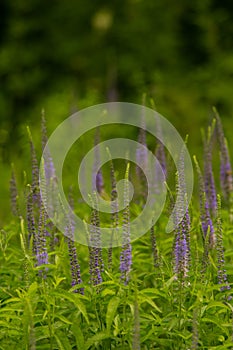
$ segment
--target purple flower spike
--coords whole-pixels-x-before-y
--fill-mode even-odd
[[[154,226],[152,225],[150,230],[151,242],[152,247],[152,251],[154,266],[155,268],[159,267],[160,263],[159,262],[159,256],[157,247],[156,238],[154,230]]]
[[[190,218],[187,206],[187,198],[185,177],[184,160],[184,153],[182,149],[178,168],[177,181],[177,201],[178,205],[177,212],[174,218],[175,232],[174,251],[174,255],[175,265],[174,270],[178,279],[183,283],[186,278],[188,277],[188,273],[190,268],[190,240],[189,236],[190,226]]]
[[[194,159],[198,175],[199,187],[199,196],[200,204],[201,222],[202,230],[204,238],[205,239],[207,235],[207,234],[209,230],[209,242],[212,247],[213,247],[215,240],[215,236],[213,224],[210,214],[209,202],[206,197],[205,185],[204,180],[198,163],[195,156]]]
[[[181,222],[178,226],[175,231],[175,238],[174,251],[175,265],[174,270],[176,274],[178,279],[183,282],[185,278],[189,277],[188,276],[190,260],[190,252],[188,235],[189,233],[187,229],[187,226],[186,217],[184,217]]]
[[[42,138],[41,141],[42,147],[42,151],[43,151],[45,147],[48,140],[47,133],[46,121],[45,117],[45,113],[44,109],[42,109],[41,114],[41,134]]]
[[[16,181],[15,172],[13,164],[12,165],[12,170],[10,182],[10,188],[11,206],[12,212],[14,216],[18,216],[19,214],[18,197],[18,193]]]
[[[98,193],[101,193],[103,189],[103,179],[102,172],[100,169],[97,173],[96,180],[96,188]]]
[[[58,199],[54,198],[55,188],[57,186],[57,182],[56,173],[53,161],[48,147],[45,148],[48,140],[47,133],[46,122],[44,114],[44,110],[42,110],[41,131],[42,137],[41,141],[42,145],[43,159],[43,177],[40,178],[40,183],[41,189],[43,185],[43,193],[49,192],[50,194],[48,201],[45,205],[45,197],[44,200],[44,205],[51,211],[54,216],[57,209],[55,202],[57,205],[57,200]],[[54,234],[54,226],[51,220],[50,221],[47,216],[46,223],[47,231],[48,235]],[[52,238],[51,243],[52,241],[51,247],[53,247],[54,243]]]
[[[137,166],[137,170],[138,176],[141,176],[141,169],[142,167],[143,169],[147,167],[147,152],[145,147],[147,147],[146,140],[146,133],[145,129],[141,128],[140,129],[138,139],[139,146],[138,147],[136,151],[136,162],[141,165],[141,168]]]
[[[66,233],[68,249],[70,262],[71,275],[72,279],[71,284],[72,287],[77,286],[77,289],[74,290],[75,293],[84,294],[84,288],[78,288],[78,286],[82,283],[80,267],[78,260],[77,251],[74,241],[74,237],[75,225],[74,221],[72,218],[72,213],[70,213],[66,219]],[[74,207],[73,197],[72,196],[70,192],[69,200],[71,209],[75,208]]]
[[[156,193],[160,193],[161,191],[161,183],[163,183],[166,178],[167,174],[166,163],[166,158],[164,146],[160,141],[156,141],[158,142],[155,152],[155,156],[159,163],[162,169],[164,175],[162,175],[157,163],[156,162],[155,167],[154,184],[153,184],[156,190]]]
[[[119,223],[118,202],[118,198],[116,186],[116,180],[113,162],[111,158],[111,156],[109,150],[108,150],[110,158],[110,168],[111,188],[111,204],[112,212],[111,216],[112,226],[112,232],[110,246],[108,250],[108,267],[110,271],[112,267],[112,246],[113,236],[118,234],[119,228],[118,229]]]
[[[82,283],[81,275],[80,266],[78,261],[77,252],[73,239],[74,239],[73,234],[73,228],[71,222],[67,220],[66,234],[67,238],[68,249],[69,253],[70,265],[72,281],[71,282],[71,286],[77,286],[77,289],[74,290],[75,294],[76,293],[84,294],[84,288],[78,288],[78,285]]]
[[[90,256],[89,261],[90,277],[90,281],[93,286],[97,285],[101,283],[102,283],[102,278],[101,274],[104,270],[104,266],[102,257],[101,240],[100,228],[99,213],[97,209],[97,199],[95,195],[94,198],[95,196],[93,203],[94,209],[92,210],[91,219],[90,243],[89,252]]]
[[[166,156],[164,144],[159,140],[157,142],[156,152],[156,156],[161,166],[164,173],[165,179],[167,175],[167,167]],[[160,139],[163,139],[163,133],[161,127],[160,121],[161,120],[157,119],[157,131]]]
[[[224,248],[223,247],[223,231],[222,227],[221,208],[221,199],[219,195],[218,196],[218,201],[217,220],[217,230],[216,234],[217,238],[217,248],[218,276],[218,283],[223,285],[220,289],[222,291],[231,289],[228,280],[225,268]]]
[[[138,139],[138,147],[136,151],[136,163],[141,165],[136,167],[136,172],[140,180],[142,176],[142,170],[140,169],[146,169],[148,165],[147,150],[146,151],[147,146],[146,139],[146,129],[144,113],[144,107],[143,107],[141,123],[141,126],[139,130]]]
[[[98,172],[98,170],[100,163],[100,156],[99,147],[98,145],[100,141],[100,134],[99,127],[97,127],[96,130],[95,140],[94,144],[96,148],[95,149],[95,159],[93,167],[93,171],[92,186],[94,192],[96,187],[97,192],[101,194],[103,190],[104,186],[103,179],[102,171],[100,169]]]
[[[39,187],[39,169],[38,164],[35,147],[32,138],[31,133],[29,127],[27,128],[28,132],[30,145],[31,154],[32,172],[32,184],[31,186],[32,190],[32,194],[33,204],[37,206],[39,209],[41,200],[40,196]]]
[[[206,237],[209,229],[209,234],[210,242],[211,246],[213,246],[215,242],[215,236],[213,223],[210,215],[209,204],[206,198],[206,195],[204,191],[203,195],[202,204],[203,209],[201,209],[201,220],[202,230],[204,234],[204,237]]]
[[[38,245],[37,238],[37,233],[34,214],[33,209],[33,203],[31,189],[27,196],[27,219],[28,237],[28,245],[30,245],[31,240],[32,242],[32,250],[35,257],[37,254]]]
[[[229,202],[233,200],[233,177],[232,170],[229,153],[227,142],[225,138],[225,137],[222,125],[221,120],[215,108],[214,110],[214,116],[216,120],[216,125],[218,142],[220,150],[220,182],[224,198]]]
[[[37,246],[36,256],[37,264],[35,265],[39,266],[48,264],[48,255],[47,251],[46,234],[46,217],[45,210],[43,205],[41,205],[40,209],[40,213],[38,227]],[[46,278],[46,275],[45,270],[39,270],[39,275],[43,277],[44,278]]]
[[[51,184],[52,181],[56,180],[56,175],[53,161],[50,153],[48,147],[47,147],[45,152],[44,150],[48,140],[47,133],[46,122],[44,114],[44,111],[42,111],[41,130],[42,128],[42,141],[41,139],[42,147],[42,152],[44,151],[43,155],[44,157],[44,167],[45,175],[47,186]]]
[[[208,134],[206,139],[204,142],[204,179],[205,191],[207,199],[209,203],[209,209],[211,213],[211,214],[216,215],[217,207],[217,199],[216,190],[213,172],[212,163],[212,154],[213,146],[215,131],[215,125],[214,122],[208,130]]]
[[[124,283],[126,285],[129,283],[131,267],[132,265],[132,248],[130,240],[130,221],[129,200],[129,192],[128,183],[127,181],[124,190],[124,208],[125,206],[123,213],[123,223],[122,244],[122,248],[120,258],[120,263],[121,279]],[[129,172],[129,166],[130,164],[128,162],[126,171],[125,180],[128,180]]]
[[[223,156],[221,154],[220,159],[221,159],[220,174],[220,182],[224,198],[230,201],[233,191],[233,183],[232,170],[231,165],[229,160],[225,161]]]
[[[138,145],[136,151],[136,173],[138,180],[140,190],[139,190],[143,198],[146,198],[147,194],[147,183],[144,175],[148,167],[148,155],[146,137],[145,113],[145,96],[143,96],[143,102],[141,120],[141,124],[138,135]]]

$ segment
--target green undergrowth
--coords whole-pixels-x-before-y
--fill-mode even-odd
[[[159,258],[157,266],[153,265],[150,237],[149,232],[133,243],[133,265],[130,282],[127,286],[120,282],[119,260],[120,248],[113,248],[113,266],[111,272],[106,268],[102,275],[104,281],[99,285],[94,287],[89,284],[89,256],[88,247],[76,244],[83,282],[79,287],[84,287],[84,295],[74,292],[77,286],[70,288],[71,278],[66,238],[57,232],[57,242],[53,250],[49,250],[49,264],[43,267],[46,277],[40,277],[30,249],[26,244],[27,232],[23,219],[16,219],[1,231],[0,248],[1,271],[0,280],[0,349],[48,349],[52,350],[125,349],[233,349],[233,309],[231,297],[232,291],[220,291],[220,286],[217,282],[217,266],[215,249],[210,252],[204,263],[207,271],[203,272],[203,240],[199,224],[198,213],[193,210],[192,227],[190,234],[191,248],[191,269],[185,281],[178,281],[174,275],[172,250],[174,233],[165,233],[167,217],[164,213],[155,227]],[[228,212],[223,210],[223,225],[226,268],[230,285],[232,285],[233,268],[232,237],[233,230],[228,218]],[[107,250],[103,250],[104,262],[106,267]]]

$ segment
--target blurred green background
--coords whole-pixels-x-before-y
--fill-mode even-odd
[[[172,122],[182,136],[189,133],[189,146],[192,154],[199,148],[201,141],[200,128],[206,126],[210,118],[212,104],[217,107],[222,117],[226,134],[230,139],[233,111],[233,1],[199,0],[190,2],[186,0],[120,0],[106,1],[102,0],[88,1],[71,0],[67,1],[49,0],[0,0],[0,75],[1,79],[0,100],[0,154],[1,176],[0,196],[2,201],[0,221],[9,213],[8,194],[9,165],[12,160],[18,170],[18,177],[22,180],[22,171],[28,167],[30,157],[25,128],[28,123],[31,127],[33,136],[39,148],[39,137],[41,109],[45,109],[49,133],[64,119],[73,112],[91,105],[108,101],[123,101],[141,103],[143,93],[154,100],[158,111]]]

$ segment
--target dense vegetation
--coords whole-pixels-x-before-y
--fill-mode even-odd
[[[0,349],[9,349],[162,349],[233,349],[232,260],[232,204],[233,184],[229,154],[220,119],[215,111],[215,118],[208,130],[205,140],[203,175],[195,157],[196,172],[198,176],[199,206],[194,195],[192,204],[185,213],[181,222],[175,222],[175,230],[170,233],[165,233],[167,218],[172,209],[176,197],[181,196],[179,211],[183,209],[186,196],[182,164],[177,174],[175,190],[170,192],[164,212],[154,227],[145,235],[134,242],[130,242],[130,219],[138,215],[143,205],[145,192],[140,192],[134,202],[127,203],[127,185],[125,189],[126,207],[119,216],[113,215],[109,223],[111,228],[123,223],[126,240],[122,247],[103,249],[96,243],[88,247],[73,242],[71,218],[67,217],[67,236],[62,235],[48,218],[40,196],[38,184],[38,161],[32,137],[29,130],[29,142],[31,150],[32,178],[19,188],[17,183],[14,167],[10,183],[12,208],[15,218],[1,230],[1,268]],[[116,172],[112,161],[109,165],[109,177],[103,180],[101,172],[96,182],[98,191],[104,195],[104,186],[110,185],[110,197],[116,200]],[[89,234],[90,242],[99,239],[99,227],[103,224],[101,215],[96,208],[91,211],[82,212],[83,217],[92,224],[92,230]],[[220,154],[220,172],[221,196],[217,195],[215,183],[218,177],[213,175],[212,159],[215,152]],[[80,212],[80,200],[70,193],[69,200],[72,207]],[[157,154],[161,162],[169,157],[158,143]],[[49,182],[57,181],[50,161]],[[46,143],[46,132],[43,120],[43,131],[42,144]],[[145,141],[147,136],[140,131],[139,136]],[[127,166],[125,177],[133,170]],[[169,177],[169,166],[165,171]]]

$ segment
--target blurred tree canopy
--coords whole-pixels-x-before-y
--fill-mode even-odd
[[[181,118],[190,113],[190,118],[194,117],[193,108],[199,106],[198,115],[214,103],[228,115],[233,112],[233,88],[232,84],[233,70],[233,1],[199,0],[191,2],[186,0],[117,0],[109,1],[103,0],[87,1],[71,0],[67,1],[55,0],[17,0],[13,1],[1,0],[0,5],[1,18],[0,23],[0,77],[1,81],[0,98],[0,143],[3,155],[8,142],[17,136],[18,124],[33,117],[32,113],[37,105],[43,107],[44,99],[51,98],[58,89],[71,90],[80,100],[94,90],[99,102],[116,100],[140,103],[142,93],[146,92],[162,106],[162,111],[172,111]]]

